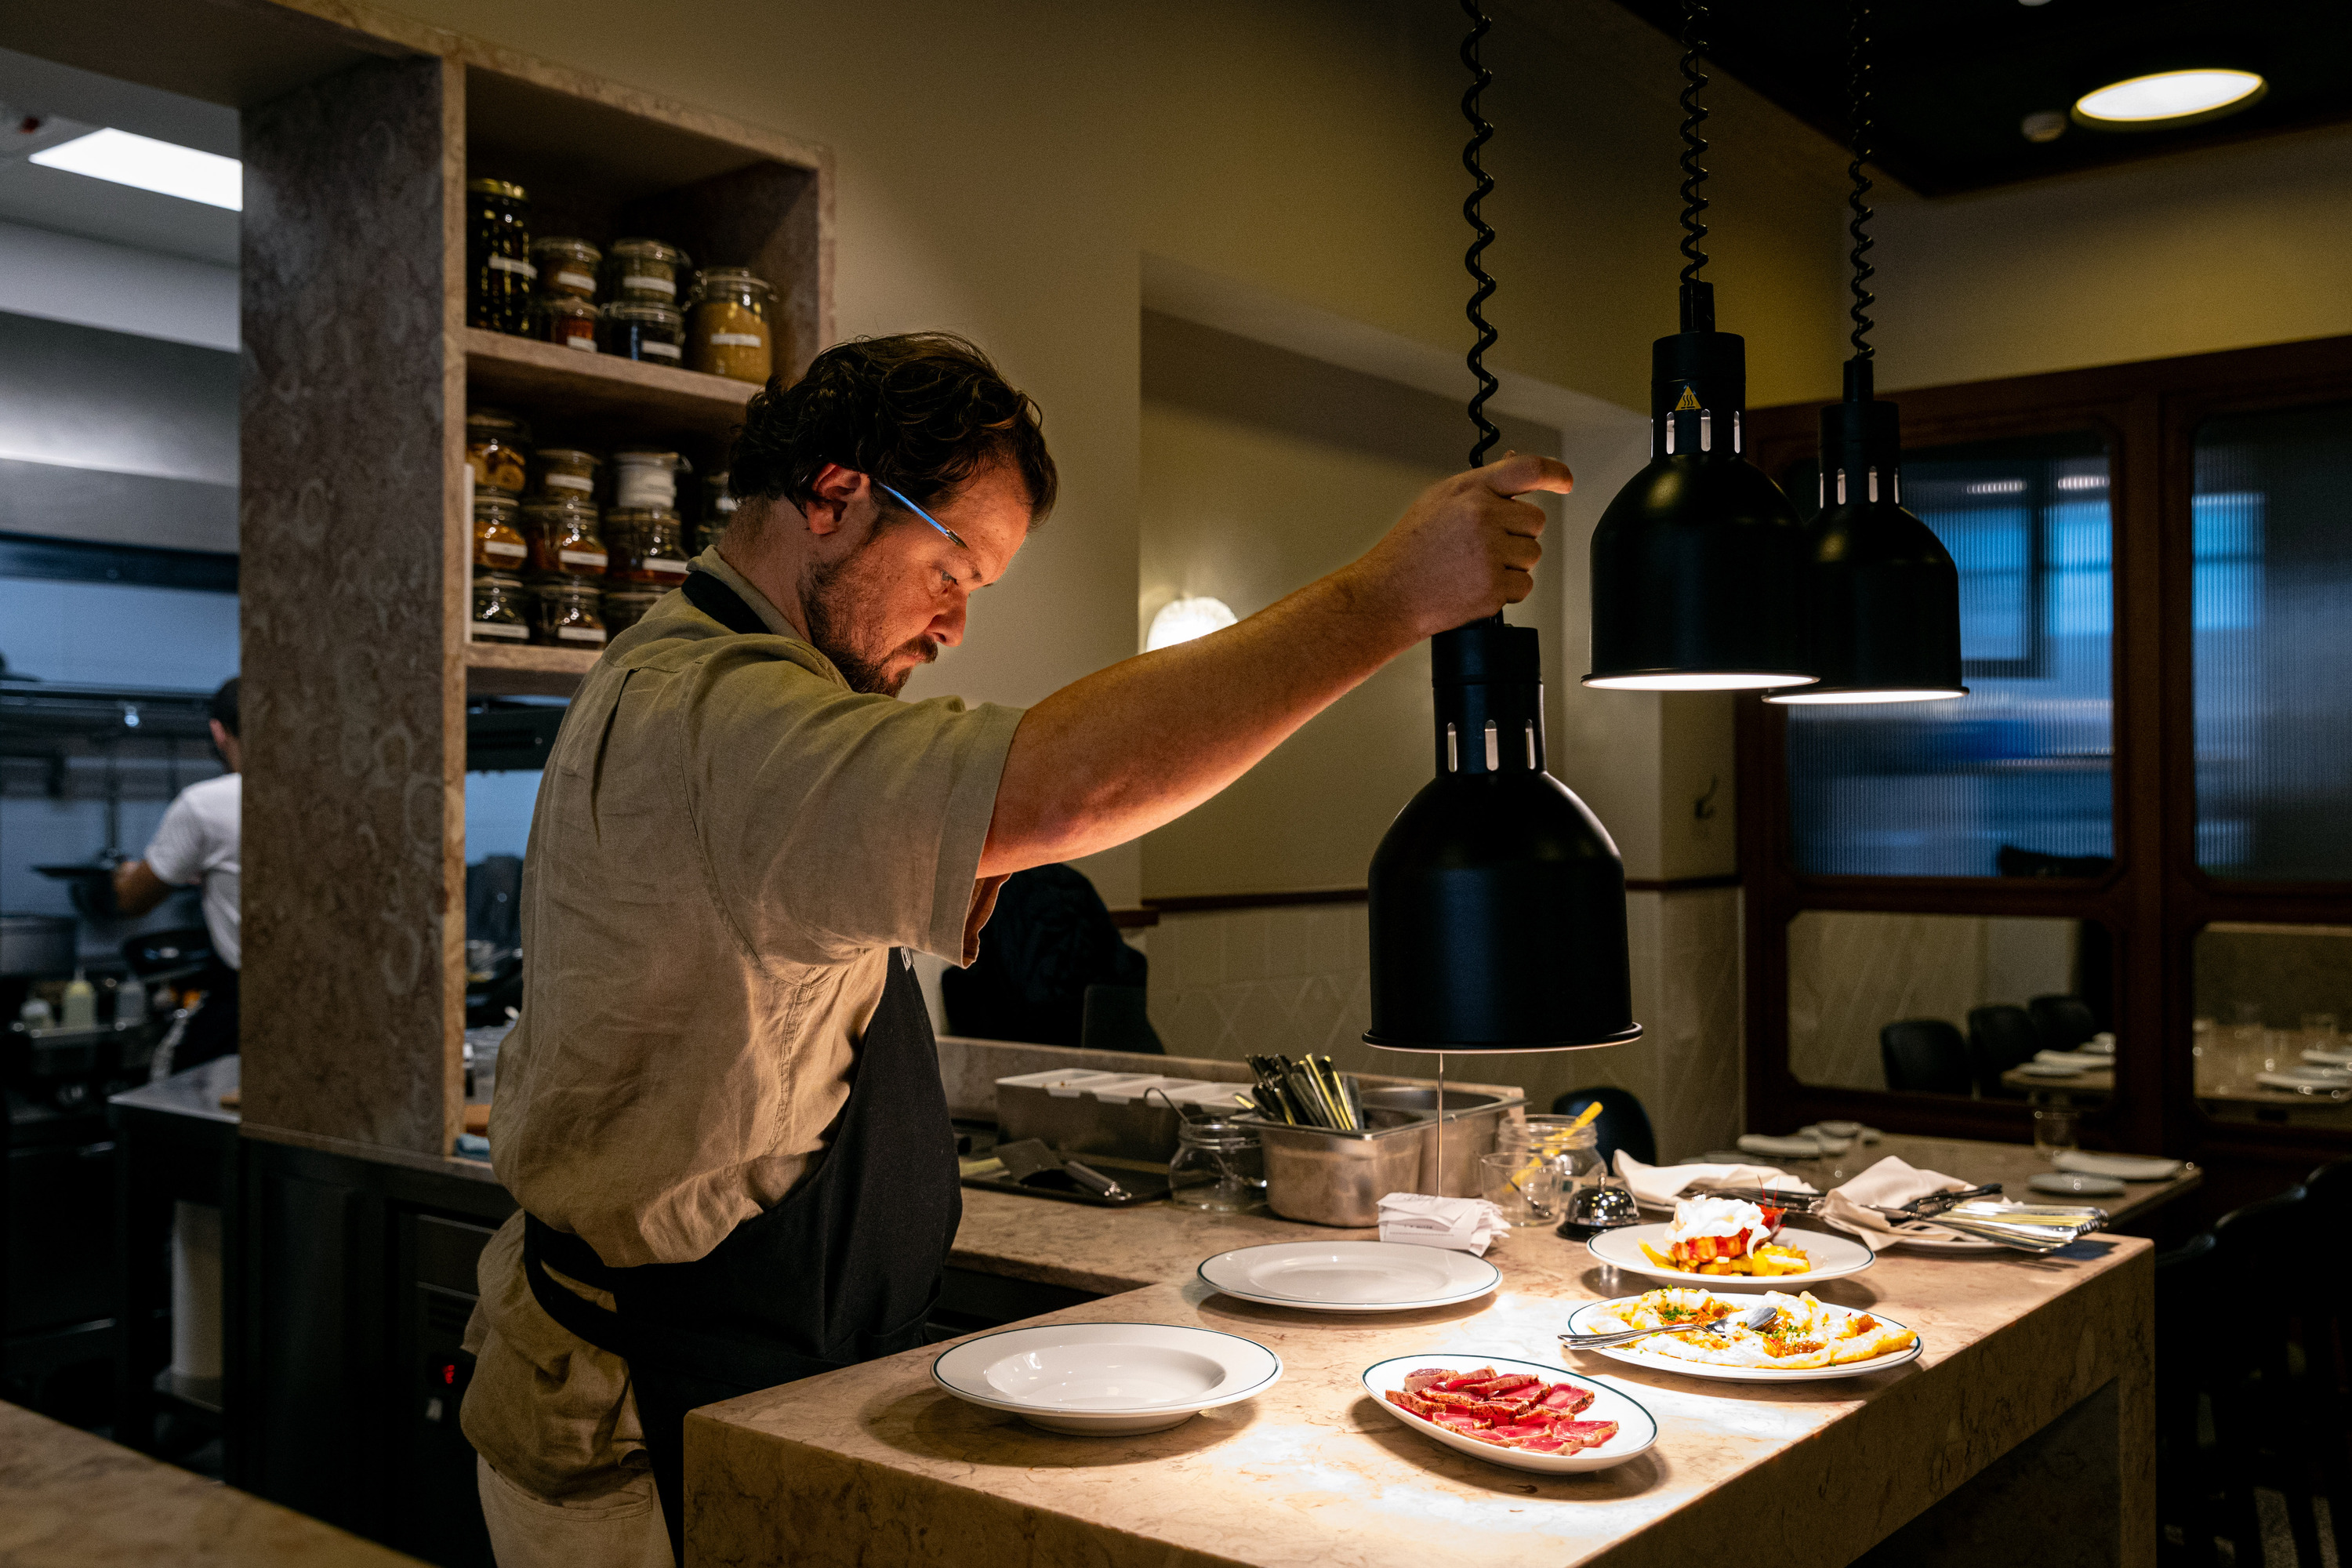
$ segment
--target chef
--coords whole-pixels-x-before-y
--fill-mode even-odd
[[[1229,629],[1114,665],[1022,709],[898,697],[912,672],[962,639],[971,597],[1000,580],[1054,505],[1058,482],[1034,405],[964,340],[923,333],[840,344],[751,401],[730,463],[738,510],[723,544],[695,560],[686,584],[610,646],[573,698],[542,779],[526,855],[520,918],[527,992],[503,1053],[489,1133],[496,1172],[521,1208],[484,1250],[462,1426],[478,1452],[482,1504],[501,1568],[654,1568],[680,1552],[683,1416],[693,1407],[919,1345],[961,1212],[953,1136],[911,953],[971,963],[999,884],[1010,872],[1110,848],[1213,796],[1322,709],[1414,643],[1528,595],[1544,514],[1516,493],[1570,488],[1560,463],[1520,455],[1431,486],[1366,555]]]
[[[209,705],[209,732],[226,771],[188,786],[171,803],[142,858],[118,861],[111,877],[117,911],[125,918],[143,917],[180,887],[202,884],[202,911],[214,950],[214,959],[192,984],[203,995],[173,1049],[170,1067],[179,1071],[238,1050],[238,1001],[240,965],[241,792],[238,678],[231,678],[215,692]]]

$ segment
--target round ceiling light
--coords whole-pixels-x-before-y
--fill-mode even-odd
[[[2166,128],[2212,120],[2252,106],[2266,93],[2268,84],[2259,73],[2237,68],[2202,68],[2156,72],[2109,83],[2084,95],[2074,106],[2073,118],[2088,127],[2108,130],[2136,130]]]

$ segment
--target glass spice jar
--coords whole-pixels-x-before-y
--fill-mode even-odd
[[[609,638],[602,618],[601,592],[594,583],[581,578],[559,577],[541,581],[534,585],[536,599],[531,641],[541,646],[602,647]]]
[[[677,503],[677,474],[688,466],[677,452],[644,449],[622,449],[612,454],[614,475],[613,503],[615,507],[675,510]]]
[[[468,640],[525,642],[530,636],[528,610],[531,600],[521,578],[510,573],[478,571],[472,579],[472,605],[468,631]]]
[[[743,268],[705,268],[696,276],[688,336],[688,368],[742,381],[764,384],[772,373],[772,288],[765,281]]]
[[[597,289],[597,273],[604,255],[596,247],[576,237],[543,237],[531,243],[529,253],[538,274],[539,291],[543,295],[565,296],[593,301]]]
[[[467,462],[473,471],[476,490],[511,496],[520,495],[523,488],[530,437],[529,427],[511,415],[497,409],[480,408],[470,411],[467,416]]]
[[[477,570],[507,573],[521,571],[530,553],[519,526],[519,508],[517,502],[500,496],[478,494],[473,504],[472,529],[472,562]]]
[[[636,302],[622,302],[602,307],[601,342],[603,352],[617,357],[677,365],[683,361],[684,316],[679,310],[665,305]]]
[[[633,586],[623,588],[607,587],[602,594],[602,616],[608,636],[616,638],[638,623],[663,596],[662,590]]]
[[[478,179],[467,183],[468,325],[516,335],[524,332],[536,269],[530,259],[529,198],[523,186],[498,179]]]
[[[531,335],[537,339],[589,353],[598,352],[597,331],[600,315],[599,308],[590,301],[565,295],[541,295],[532,302],[530,312]]]
[[[675,307],[683,302],[679,284],[691,265],[684,251],[653,238],[625,237],[614,241],[604,258],[604,275],[605,300],[653,303]]]
[[[534,574],[602,579],[609,559],[602,539],[597,510],[587,500],[541,499],[523,503],[522,512],[525,541],[530,549],[530,563]]]
[[[701,489],[701,520],[696,531],[692,545],[696,552],[715,547],[722,541],[738,505],[737,500],[730,493],[728,470],[721,470],[703,477]]]
[[[602,460],[593,454],[578,448],[541,447],[536,454],[535,470],[538,475],[538,494],[545,497],[586,499],[593,494],[596,471]]]
[[[685,579],[688,565],[683,552],[680,522],[675,512],[665,510],[617,507],[604,513],[603,535],[608,554],[607,582],[678,586]]]

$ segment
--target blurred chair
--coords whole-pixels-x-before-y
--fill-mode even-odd
[[[1896,1091],[1968,1096],[1971,1090],[1971,1075],[1967,1046],[1958,1028],[1942,1019],[1913,1019],[1886,1024],[1880,1031],[1882,1060],[1887,1089]]]
[[[1067,864],[1050,864],[1015,873],[1003,883],[992,915],[982,934],[978,958],[969,968],[945,970],[940,984],[950,1033],[978,1037],[1075,1047],[1086,1043],[1089,990],[1099,985],[1141,992],[1149,979],[1146,955],[1124,942],[1107,907],[1087,877]],[[1138,1033],[1131,999],[1115,999],[1107,1005],[1105,1038],[1115,1034],[1135,1042],[1109,1048],[1162,1053],[1147,1022]]]
[[[1085,1049],[1165,1055],[1164,1045],[1147,1017],[1147,986],[1097,983],[1087,984],[1084,994],[1080,1045]]]
[[[2155,1259],[2155,1378],[2160,1561],[2169,1557],[2160,1532],[2168,1526],[2179,1529],[2183,1542],[2179,1560],[2202,1566],[2216,1563],[2216,1537],[2214,1464],[2201,1447],[2200,1435],[2209,1324],[2222,1298],[2222,1276],[2216,1241],[2210,1230]]]
[[[1622,1147],[1635,1160],[1646,1164],[1657,1163],[1656,1143],[1649,1119],[1638,1098],[1629,1091],[1611,1085],[1567,1091],[1553,1100],[1552,1114],[1574,1117],[1597,1100],[1602,1107],[1594,1122],[1598,1150],[1604,1162],[1613,1170],[1615,1152]]]
[[[2000,1081],[2002,1073],[2032,1059],[2042,1047],[2041,1036],[2027,1010],[2011,1005],[1993,1005],[1972,1009],[1968,1016],[1969,1054],[1979,1095],[1984,1098],[2023,1099],[2022,1093],[2004,1088]]]
[[[2326,1413],[2312,1407],[2316,1391],[2306,1364],[2298,1377],[2294,1342],[2312,1344],[2324,1320],[2312,1299],[2314,1239],[2328,1233],[2328,1216],[2315,1213],[2305,1186],[2298,1185],[2225,1215],[2213,1227],[2215,1269],[2227,1283],[2228,1332],[2207,1331],[2199,1346],[2212,1408],[2216,1449],[2210,1458],[2223,1489],[2220,1527],[2241,1565],[2264,1563],[2264,1541],[2254,1494],[2257,1486],[2283,1494],[2296,1563],[2307,1568],[2322,1563],[2315,1503],[2315,1472],[2322,1464],[2314,1440]]]
[[[2029,1003],[2028,1013],[2040,1035],[2044,1049],[2070,1051],[2090,1040],[2098,1031],[2095,1017],[2086,1001],[2071,994],[2037,996]]]

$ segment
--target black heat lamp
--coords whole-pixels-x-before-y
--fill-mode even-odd
[[[1744,454],[1745,346],[1741,336],[1716,331],[1712,286],[1698,277],[1707,259],[1702,249],[1706,141],[1697,133],[1707,114],[1696,97],[1707,79],[1699,66],[1704,4],[1685,0],[1683,228],[1679,332],[1653,343],[1653,460],[1613,498],[1595,530],[1591,545],[1591,666],[1584,684],[1600,688],[1674,691],[1789,687],[1814,679],[1802,617],[1807,539],[1786,497]]]
[[[1432,638],[1437,773],[1391,825],[1369,868],[1370,1027],[1363,1037],[1374,1047],[1419,1052],[1546,1050],[1622,1043],[1641,1035],[1632,1017],[1622,863],[1607,832],[1576,795],[1545,770],[1538,633],[1495,615]],[[1477,44],[1489,25],[1474,0],[1463,0],[1473,25],[1461,54],[1474,79],[1462,104],[1474,131],[1464,161],[1476,183],[1464,210],[1475,234],[1465,260],[1475,285],[1467,314],[1479,335],[1467,361],[1479,384],[1468,410],[1480,433],[1470,464],[1479,468],[1500,434],[1482,411],[1497,384],[1482,362],[1496,335],[1480,310],[1495,285],[1478,262],[1494,232],[1479,218],[1479,203],[1494,184],[1480,167],[1478,151],[1493,132],[1476,111],[1480,90],[1492,78],[1478,63]]]
[[[1785,705],[1890,703],[1954,699],[1967,694],[1962,679],[1958,574],[1947,549],[1928,525],[1901,506],[1899,417],[1895,405],[1874,399],[1870,279],[1866,162],[1870,151],[1868,0],[1854,0],[1852,7],[1850,209],[1852,356],[1844,367],[1844,399],[1822,412],[1820,450],[1821,511],[1810,531],[1809,585],[1816,683],[1769,693],[1766,700]]]

